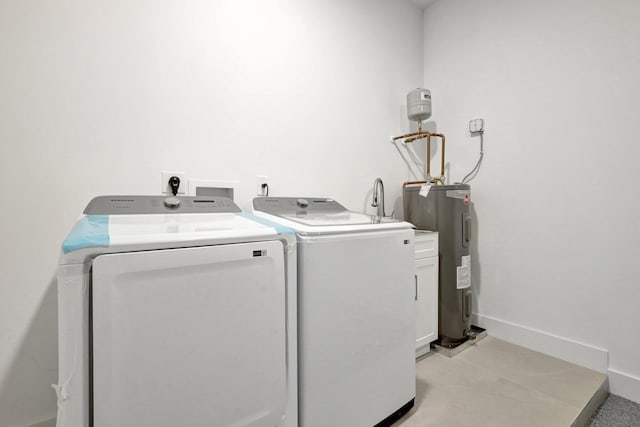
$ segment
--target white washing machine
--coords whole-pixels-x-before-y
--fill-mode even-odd
[[[332,199],[262,197],[253,200],[254,214],[295,230],[298,242],[298,333],[299,423],[305,427],[365,427],[390,425],[412,408],[415,396],[415,307],[416,285],[414,273],[414,232],[411,224],[350,211]]]
[[[214,197],[105,196],[93,199],[64,242],[58,274],[59,313],[59,384],[54,387],[58,395],[58,426],[65,427],[252,426],[297,427],[296,294],[296,237],[281,227],[245,214],[229,199]]]

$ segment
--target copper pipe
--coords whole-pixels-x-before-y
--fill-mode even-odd
[[[430,183],[437,183],[444,184],[444,181],[440,178],[436,178],[434,177],[430,179],[432,180],[427,181],[421,180],[423,181],[408,181],[403,183],[402,188],[404,188],[410,185],[425,184]]]
[[[406,181],[408,182],[404,182],[402,186],[404,188],[409,185],[419,184],[423,184],[428,182],[426,181]]]
[[[430,180],[431,176],[430,172],[430,168],[431,148],[431,135],[427,135],[427,152],[426,156],[427,170],[427,180]]]
[[[426,138],[427,140],[426,166],[427,170],[427,182],[432,182],[444,184],[445,174],[445,147],[446,139],[444,134],[438,133],[431,133],[426,131],[422,131],[422,125],[420,121],[418,124],[418,131],[392,138],[394,142],[403,138],[405,144],[413,142],[420,139]],[[431,142],[431,137],[440,137],[442,142],[441,169],[441,174],[440,178],[432,178],[430,172]],[[415,183],[419,183],[417,180]]]
[[[411,133],[399,136],[393,138],[393,140],[405,139],[413,136],[422,135],[422,137],[424,137],[430,132],[414,132],[412,133]]]
[[[442,133],[442,135],[440,135],[442,142],[441,149],[442,147],[441,166],[441,178],[444,179],[445,167],[445,137]]]
[[[414,136],[415,137],[405,139],[405,144],[407,144],[411,142],[416,141],[420,139],[427,138],[432,135],[434,135],[428,132],[424,132],[420,135]]]

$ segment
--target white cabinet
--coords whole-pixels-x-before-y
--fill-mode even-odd
[[[438,233],[416,230],[415,245],[416,317],[416,358],[430,351],[430,343],[438,339]]]

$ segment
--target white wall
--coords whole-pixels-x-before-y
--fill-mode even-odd
[[[400,183],[406,179],[406,168],[387,138],[406,129],[404,94],[422,82],[422,10],[408,1],[384,0],[158,1],[14,0],[0,2],[0,178],[2,184],[0,234],[0,426],[21,426],[54,416],[55,400],[49,384],[56,381],[56,308],[55,273],[60,243],[90,198],[102,194],[157,194],[160,190],[160,170],[182,170],[194,178],[240,180],[239,204],[246,209],[255,190],[256,173],[271,176],[271,195],[331,196],[358,211],[368,206],[374,177],[381,176],[387,185],[387,206],[400,205]]]
[[[612,391],[640,402],[640,345],[637,340],[640,317],[640,281],[638,271],[640,228],[637,221],[640,204],[636,186],[639,180],[638,103],[640,96],[640,25],[640,3],[632,1],[558,0],[515,1],[507,0],[439,0],[424,12],[424,86],[432,90],[435,128],[447,134],[452,180],[459,180],[474,166],[480,142],[466,133],[468,120],[479,116],[486,119],[485,160],[476,179],[471,182],[476,220],[474,274],[477,319],[492,328],[494,333],[543,351],[610,373]]]

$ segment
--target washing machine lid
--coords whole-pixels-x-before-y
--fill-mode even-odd
[[[385,218],[349,210],[335,200],[326,198],[286,197],[260,197],[253,200],[254,215],[279,223],[294,230],[300,234],[330,234],[361,231],[377,231],[385,229],[412,228],[411,224],[390,218]]]
[[[102,253],[112,253],[159,249],[179,248],[274,239],[294,241],[293,231],[281,225],[244,213],[229,199],[218,197],[186,197],[168,198],[164,196],[101,196],[92,200],[74,226],[62,245],[61,264],[81,263]]]

